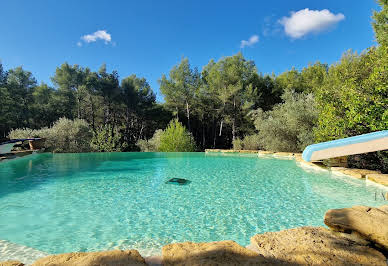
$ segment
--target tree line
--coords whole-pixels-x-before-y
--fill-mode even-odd
[[[85,67],[64,63],[55,70],[52,80],[53,87],[43,83],[39,85],[31,73],[19,67],[5,71],[0,64],[0,135],[7,135],[11,129],[25,127],[35,129],[50,126],[61,117],[85,120],[101,146],[107,138],[113,138],[122,151],[139,150],[139,141],[150,139],[158,129],[164,129],[171,120],[178,119],[192,135],[198,151],[207,148],[229,148],[234,145],[241,148],[256,148],[289,151],[300,151],[311,143],[361,134],[388,128],[388,4],[386,0],[379,0],[381,10],[373,14],[373,26],[378,44],[359,54],[348,50],[337,63],[330,65],[318,62],[299,70],[293,68],[281,74],[262,75],[252,60],[246,60],[241,53],[211,61],[200,70],[191,66],[188,58],[184,58],[159,80],[160,90],[164,97],[164,102],[159,103],[146,79],[133,75],[120,79],[117,71],[107,72],[104,64],[97,72]],[[384,155],[379,155],[379,165],[386,163]]]

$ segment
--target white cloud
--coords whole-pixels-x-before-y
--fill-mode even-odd
[[[329,28],[345,18],[345,17],[342,13],[334,14],[327,9],[321,10],[309,10],[307,7],[306,9],[300,10],[296,12],[291,12],[291,17],[284,17],[279,21],[284,27],[285,33],[289,36],[295,39],[300,38],[310,33],[317,33],[325,30]]]
[[[77,44],[77,46],[81,47],[82,46],[82,42],[78,41]]]
[[[110,42],[111,42],[111,35],[105,30],[99,30],[95,32],[94,33],[85,35],[81,37],[81,40],[88,43],[92,42],[96,42],[98,40],[104,40],[106,44]],[[79,41],[77,44],[79,47],[78,43],[80,43]],[[82,46],[82,43],[81,44]]]
[[[241,43],[240,48],[250,47],[254,45],[255,43],[259,42],[259,36],[257,35],[253,35],[248,39],[250,40],[242,40]]]

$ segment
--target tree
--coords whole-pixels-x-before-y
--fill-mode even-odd
[[[375,32],[376,38],[379,44],[382,45],[388,46],[388,0],[378,0],[379,5],[380,4],[381,8],[380,12],[374,11],[373,16],[374,21],[372,24]]]
[[[36,129],[51,125],[57,120],[59,119],[61,114],[57,113],[57,104],[54,100],[54,96],[57,92],[46,84],[42,83],[41,85],[35,87],[32,92],[32,102],[29,107],[31,115],[31,127]]]
[[[121,98],[124,105],[124,118],[125,124],[124,133],[124,137],[127,143],[131,143],[131,145],[135,145],[135,144],[139,139],[144,138],[148,125],[151,125],[147,119],[155,104],[156,97],[148,83],[145,78],[139,78],[134,75],[132,75],[122,80],[121,85]]]
[[[160,84],[160,91],[164,94],[166,103],[169,107],[176,111],[176,116],[180,112],[184,112],[187,119],[187,124],[190,131],[191,129],[190,119],[191,109],[194,104],[195,104],[198,91],[200,87],[200,75],[196,69],[192,69],[187,58],[183,58],[179,65],[173,67],[169,74],[169,80],[164,74],[159,82]]]
[[[217,110],[220,121],[219,134],[221,137],[224,123],[231,124],[232,130],[232,139],[236,139],[238,124],[246,113],[246,110],[250,108],[253,104],[250,100],[254,89],[251,82],[253,77],[257,71],[253,61],[246,61],[240,52],[236,55],[223,58],[216,63],[212,61],[204,68],[203,75],[206,83],[206,87],[209,91],[209,95],[215,96]]]
[[[58,87],[58,90],[61,97],[61,101],[65,104],[63,105],[64,109],[63,112],[65,113],[66,117],[71,118],[76,117],[80,119],[82,118],[81,102],[84,96],[84,90],[81,89],[81,87],[84,82],[85,74],[85,70],[78,65],[74,65],[72,66],[67,63],[65,63],[56,69],[55,74],[52,78],[53,83]]]
[[[103,99],[103,124],[109,124],[114,126],[118,123],[117,110],[117,105],[115,105],[120,95],[119,77],[117,71],[112,71],[112,73],[108,73],[106,70],[106,66],[104,63],[100,68],[97,74],[98,81],[97,92]]]
[[[18,67],[8,71],[7,80],[7,84],[8,92],[12,100],[12,105],[14,120],[13,124],[19,127],[28,127],[30,124],[30,120],[31,116],[29,111],[29,107],[32,102],[32,93],[37,84],[36,80],[33,76],[31,72],[25,71],[22,67]]]
[[[176,119],[173,119],[170,123],[160,136],[160,142],[159,151],[164,152],[192,152],[196,150],[196,146],[193,138],[190,132],[188,132],[186,128]]]
[[[311,94],[291,92],[286,92],[283,97],[284,102],[274,106],[273,110],[265,112],[263,110],[259,109],[252,113],[255,120],[255,125],[258,132],[258,137],[246,140],[253,141],[258,146],[262,146],[264,149],[274,151],[300,152],[308,145],[314,143],[314,138],[313,129],[316,124],[318,113],[313,95]]]
[[[388,61],[388,47],[381,46],[377,48],[372,48],[368,51],[360,55],[350,52],[345,53],[341,59],[337,64],[331,66],[322,87],[315,93],[320,113],[318,121],[318,125],[315,130],[317,141],[325,141],[362,134],[379,130],[383,130],[388,128],[388,75],[387,69]]]
[[[122,135],[120,131],[116,128],[112,130],[111,126],[109,125],[104,125],[106,126],[101,126],[97,128],[97,130],[93,133],[93,137],[91,141],[91,147],[94,151],[103,152],[117,152],[124,151],[126,148],[126,143],[122,141]]]

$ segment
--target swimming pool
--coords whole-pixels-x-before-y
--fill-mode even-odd
[[[0,163],[0,239],[23,245],[49,253],[136,248],[144,255],[158,254],[163,245],[173,242],[191,241],[198,242],[231,239],[242,245],[247,245],[251,236],[258,233],[280,230],[304,225],[323,226],[323,216],[327,209],[363,205],[379,206],[385,203],[381,195],[383,188],[368,184],[364,181],[335,175],[327,171],[310,171],[299,167],[295,161],[270,158],[259,158],[255,155],[230,155],[197,153],[99,153],[77,154],[54,154],[44,153]],[[184,185],[165,183],[172,178],[181,178],[190,181]]]

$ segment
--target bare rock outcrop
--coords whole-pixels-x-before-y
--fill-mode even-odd
[[[0,266],[24,266],[25,264],[19,261],[13,260],[8,261],[0,262]]]
[[[164,266],[171,265],[257,265],[270,264],[268,260],[258,254],[239,245],[233,241],[219,241],[221,242],[199,243],[188,242],[180,243],[176,243],[167,245],[162,248],[162,261]]]
[[[259,254],[264,256],[268,260],[279,261],[279,264],[294,265],[382,265],[387,266],[386,257],[380,252],[367,246],[367,242],[353,238],[353,236],[346,234],[333,232],[323,227],[299,227],[301,228],[290,229],[277,232],[270,232],[256,235],[251,238],[251,247],[255,249]]]
[[[91,252],[82,252],[68,253],[56,255],[52,255],[38,260],[31,265],[35,266],[55,266],[59,265],[64,266],[105,266],[144,265],[146,265],[144,258],[141,256],[137,250],[111,250],[113,251]]]
[[[324,218],[324,223],[333,230],[343,232],[355,232],[364,238],[379,245],[388,251],[388,212],[387,214],[388,204],[379,208],[360,206],[355,206],[350,208],[334,209],[327,211]]]

